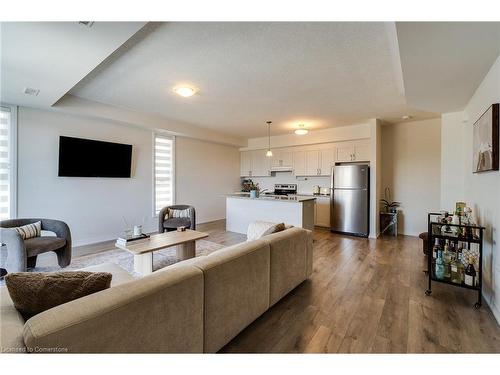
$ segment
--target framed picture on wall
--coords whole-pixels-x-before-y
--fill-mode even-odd
[[[489,107],[474,124],[473,133],[473,172],[476,173],[495,170],[495,171],[499,170],[499,102]]]

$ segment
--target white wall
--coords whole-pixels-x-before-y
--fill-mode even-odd
[[[152,213],[152,131],[125,125],[114,122],[21,107],[19,111],[18,128],[18,217],[46,217],[64,220],[70,225],[75,245],[93,243],[116,238],[125,228],[122,216],[131,224],[144,222],[146,231],[156,230],[157,225]],[[197,209],[199,222],[223,218],[225,210],[224,200],[217,197],[239,186],[239,153],[237,148],[177,137],[176,158],[177,185],[177,202],[193,204]],[[58,143],[60,135],[64,135],[132,144],[134,148],[132,174],[131,179],[93,178],[57,178],[58,158]]]
[[[402,211],[399,216],[399,233],[414,236],[427,230],[427,213],[439,209],[440,205],[441,153],[441,119],[431,119],[430,120],[407,122],[382,126],[382,187],[381,192],[382,198],[386,186],[391,188],[393,200],[402,202]]]
[[[479,223],[487,228],[485,233],[483,269],[483,294],[485,299],[490,306],[498,322],[500,322],[500,257],[498,253],[498,244],[500,240],[500,172],[496,171],[473,174],[473,164],[472,160],[473,124],[491,104],[500,102],[500,56],[476,91],[464,110],[463,122],[460,117],[456,118],[455,129],[450,125],[447,133],[442,135],[443,148],[453,148],[455,141],[456,133],[463,129],[464,146],[463,150],[464,170],[457,173],[463,173],[465,200],[473,209]],[[448,174],[443,174],[443,178],[449,178]],[[446,165],[453,164],[452,159]],[[442,195],[447,195],[445,190]]]
[[[464,112],[442,114],[441,135],[441,210],[453,211],[455,207],[456,202],[465,200],[465,156],[464,152],[465,142],[465,136],[464,132],[465,128],[464,117]]]
[[[232,193],[241,189],[239,174],[240,170],[240,154],[237,148],[188,138],[176,137],[176,203],[181,204],[191,204],[196,208],[197,222],[199,223],[217,220],[225,218],[225,194]]]

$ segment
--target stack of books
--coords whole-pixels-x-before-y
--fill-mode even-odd
[[[150,237],[149,235],[145,234],[140,234],[142,235],[134,236],[127,236],[119,237],[116,242],[116,245],[125,246],[133,244],[137,244],[142,243],[149,241]]]

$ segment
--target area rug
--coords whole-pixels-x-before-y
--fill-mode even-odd
[[[57,266],[45,266],[28,269],[28,272],[44,272],[65,271],[76,270],[87,267],[107,263],[114,263],[126,270],[134,277],[140,277],[140,275],[134,272],[133,261],[133,255],[127,251],[115,248],[115,249],[108,250],[96,253],[73,258],[70,265],[64,269]],[[157,270],[179,262],[176,256],[176,248],[168,248],[166,249],[153,252],[153,270]],[[198,240],[196,243],[196,256],[205,256],[226,246],[205,240]],[[2,259],[7,255],[2,254]],[[3,265],[5,259],[1,260]],[[0,285],[3,281],[4,280],[0,280]]]

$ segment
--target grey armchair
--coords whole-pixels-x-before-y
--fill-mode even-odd
[[[61,221],[48,219],[12,219],[10,220],[0,221],[0,242],[6,245],[7,249],[7,257],[6,268],[8,272],[24,272],[28,268],[35,267],[38,254],[53,251],[57,254],[58,263],[60,267],[65,267],[69,265],[71,261],[71,257],[72,247],[70,230],[67,224]],[[17,231],[12,228],[37,222],[41,220],[41,229],[56,233],[57,237],[37,237],[23,240]]]
[[[173,206],[168,206],[162,209],[159,214],[159,225],[158,230],[160,234],[166,231],[174,231],[179,227],[184,226],[195,231],[196,227],[196,220],[195,211],[194,207],[187,205],[171,205]],[[168,217],[168,209],[179,210],[188,210],[188,217]]]

